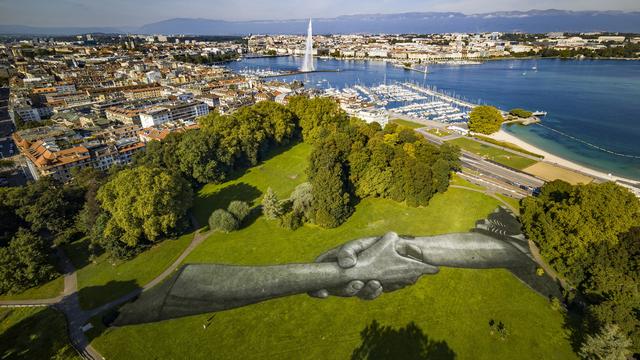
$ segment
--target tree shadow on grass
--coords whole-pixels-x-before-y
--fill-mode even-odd
[[[445,341],[437,341],[430,339],[413,321],[403,328],[395,329],[388,326],[382,326],[375,320],[361,332],[362,344],[352,352],[351,360],[378,360],[394,359],[409,360],[442,359],[448,360],[455,359],[456,354],[448,345]]]
[[[0,333],[0,358],[5,359],[34,359],[73,358],[76,354],[71,345],[67,336],[65,319],[63,315],[50,308],[43,308],[32,315],[21,320],[4,331]],[[9,310],[4,318],[8,318],[14,310]]]
[[[133,291],[141,289],[137,281],[132,280],[120,281],[114,281],[112,280],[104,285],[83,287],[78,292],[80,304],[83,309],[92,309],[114,300]]]
[[[263,194],[257,187],[243,182],[243,183],[232,184],[221,189],[214,193],[201,196],[197,203],[199,208],[196,213],[201,224],[207,224],[209,216],[215,209],[225,209],[228,207],[229,203],[235,200],[244,201],[251,204]]]

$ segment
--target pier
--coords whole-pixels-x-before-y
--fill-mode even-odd
[[[409,83],[403,83],[403,85],[412,89],[415,91],[431,96],[440,98],[448,102],[453,103],[459,106],[464,107],[471,109],[475,108],[479,104],[475,104],[449,96],[439,92],[425,88]]]

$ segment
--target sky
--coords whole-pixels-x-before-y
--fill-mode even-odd
[[[181,1],[175,0],[0,0],[0,25],[59,26],[69,27],[78,26],[137,26],[177,17],[231,20],[268,20],[328,17],[343,15],[370,13],[393,13],[417,11],[453,11],[467,14],[500,11],[542,9],[640,11],[640,0],[486,0],[185,0]]]

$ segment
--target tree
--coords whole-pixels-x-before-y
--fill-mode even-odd
[[[540,247],[542,256],[581,292],[587,303],[587,313],[594,324],[615,323],[631,341],[635,352],[640,351],[640,320],[636,312],[640,305],[640,294],[637,289],[640,282],[640,201],[628,190],[613,183],[578,185],[574,186],[561,181],[554,181],[543,186],[539,196],[522,199],[521,218],[524,233]]]
[[[162,236],[170,235],[184,218],[192,203],[193,193],[189,184],[178,175],[162,169],[139,166],[132,169],[122,170],[108,182],[99,189],[97,198],[101,203],[102,209],[111,216],[106,224],[105,231],[106,235],[121,234],[120,240],[131,246],[135,246],[144,241],[155,241]]]
[[[218,151],[220,147],[219,140],[219,136],[209,131],[203,130],[188,130],[182,137],[176,148],[176,154],[179,159],[179,169],[183,174],[199,183],[203,184],[211,182],[220,183],[226,178],[226,173],[230,170],[229,162],[220,161]]]
[[[290,197],[290,200],[292,204],[292,212],[299,214],[302,222],[313,222],[314,209],[313,206],[313,188],[310,182],[306,182],[297,186],[292,193]]]
[[[499,130],[504,119],[500,111],[496,108],[491,106],[482,105],[474,108],[469,115],[470,117],[468,124],[470,131],[485,134],[491,134]]]
[[[337,227],[347,219],[353,211],[349,190],[347,158],[351,147],[351,138],[344,132],[332,132],[318,139],[310,156],[310,164],[308,170],[309,181],[312,186],[314,217],[316,224],[328,228]]]
[[[47,251],[44,239],[30,232],[23,228],[20,228],[12,239],[7,247],[0,248],[0,293],[11,293],[20,292],[43,283],[52,279],[56,273],[54,268],[48,261]]]
[[[541,253],[559,272],[575,283],[582,283],[589,264],[593,259],[588,252],[605,243],[618,244],[619,236],[634,227],[640,225],[640,201],[628,190],[613,183],[592,184],[572,186],[562,181],[555,181],[544,185],[539,196],[524,198],[521,207],[521,219],[524,233],[541,247]]]
[[[237,220],[240,225],[251,211],[250,206],[245,202],[236,200],[231,202],[228,207],[228,212],[232,214]]]
[[[509,114],[521,118],[528,118],[532,116],[533,114],[532,112],[519,108],[514,108],[509,111]]]
[[[588,335],[579,352],[580,357],[586,360],[627,360],[632,354],[630,348],[632,344],[630,340],[622,333],[617,325],[613,324],[606,324],[600,332],[594,336]]]
[[[274,220],[278,218],[283,214],[283,210],[282,205],[272,188],[269,187],[262,201],[262,209],[265,216],[268,219]]]
[[[319,97],[311,99],[305,96],[297,96],[290,98],[287,106],[298,118],[304,140],[311,143],[319,139],[323,128],[336,129],[348,124],[348,118],[346,113],[341,109],[336,101],[332,99],[324,97]]]
[[[239,221],[231,213],[226,210],[222,209],[216,209],[211,215],[209,219],[209,226],[211,230],[215,230],[227,233],[238,229],[239,225]]]

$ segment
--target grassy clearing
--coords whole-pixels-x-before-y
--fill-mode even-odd
[[[66,322],[64,316],[55,310],[45,307],[36,308],[0,308],[0,359],[22,359],[26,360],[37,359],[81,359],[72,347],[68,339]]]
[[[543,159],[545,156],[538,154],[529,151],[517,145],[508,142],[496,140],[492,138],[476,134],[475,133],[474,137],[486,142],[516,151],[525,154],[529,155]]]
[[[390,121],[399,125],[407,127],[413,129],[421,128],[426,127],[426,125],[411,121],[399,119],[394,119]]]
[[[88,263],[87,239],[81,240],[66,247],[65,251],[78,269],[78,283],[80,303],[84,309],[91,309],[113,300],[142,286],[164,271],[169,266],[173,263],[193,239],[193,233],[181,236],[177,239],[168,239],[156,245],[129,261],[111,264],[105,255],[98,257],[94,263]]]
[[[482,186],[472,183],[467,180],[456,174],[453,174],[452,179],[451,177],[450,184],[453,185],[462,186],[478,190],[486,190],[486,188]]]
[[[54,279],[44,284],[37,287],[31,288],[23,292],[18,294],[4,295],[0,296],[0,300],[14,300],[37,299],[42,299],[53,298],[61,295],[64,289],[64,279],[62,274]]]
[[[447,142],[457,145],[464,150],[471,152],[501,164],[520,170],[528,167],[536,163],[536,161],[531,159],[508,152],[488,145],[482,144],[476,141],[466,138],[458,138]]]
[[[201,225],[206,224],[212,211],[219,208],[226,208],[232,200],[242,200],[256,205],[260,203],[264,192],[270,186],[281,199],[288,197],[295,187],[305,181],[306,177],[305,172],[311,148],[308,144],[300,143],[287,150],[285,156],[275,156],[253,168],[247,170],[243,176],[223,184],[209,184],[200,189],[195,200],[194,213]]]
[[[568,169],[563,168],[547,163],[539,162],[522,170],[528,173],[539,177],[545,180],[550,181],[558,179],[563,180],[573,185],[582,184],[587,184],[593,181],[593,178]]]
[[[520,200],[507,196],[497,193],[495,195],[512,206],[515,209],[519,211],[520,205]]]
[[[443,269],[440,274],[422,279],[415,285],[369,302],[351,298],[333,298],[321,300],[302,295],[287,297],[228,311],[150,324],[109,329],[92,340],[92,344],[107,358],[122,359],[167,358],[207,359],[212,358],[273,359],[346,359],[364,342],[390,345],[376,358],[387,358],[390,353],[402,356],[406,350],[437,342],[438,352],[429,354],[434,357],[455,355],[459,359],[575,359],[562,324],[562,315],[551,309],[546,299],[533,292],[505,270],[477,270]],[[452,188],[444,194],[435,196],[428,207],[413,208],[385,199],[365,199],[359,203],[353,216],[337,229],[323,229],[309,225],[295,231],[281,229],[276,222],[259,217],[242,230],[228,234],[214,233],[187,258],[185,262],[198,262],[244,264],[272,264],[292,262],[308,262],[324,251],[348,240],[393,230],[403,234],[425,235],[470,230],[477,219],[483,218],[499,204],[496,200],[480,193]],[[283,184],[282,179],[292,172],[301,171],[303,165],[294,165],[292,159],[299,159],[306,150],[296,147],[264,164],[262,173],[271,175],[260,176],[250,173],[228,184],[206,187],[201,191],[203,212],[234,198],[242,197],[246,188],[234,186],[242,183],[261,191],[270,185],[282,196],[286,196],[301,179]],[[491,319],[504,322],[510,334],[505,341],[490,334],[489,323]],[[364,336],[360,333],[374,322],[390,327],[389,331]],[[410,328],[414,336],[398,336]],[[210,319],[212,324],[205,329],[202,325]]]

